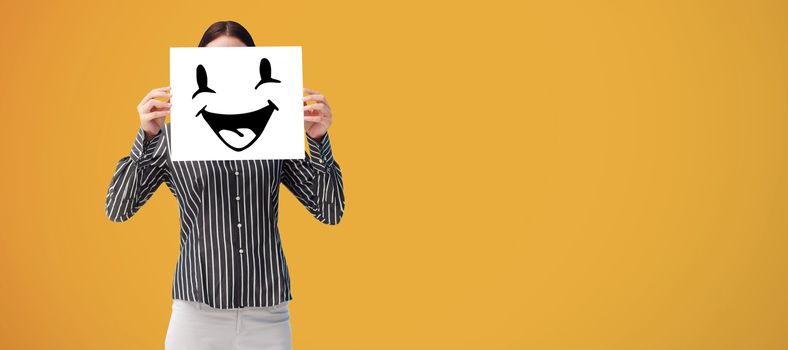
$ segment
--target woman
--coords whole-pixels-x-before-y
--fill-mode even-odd
[[[252,160],[170,161],[170,124],[164,122],[171,108],[169,87],[152,89],[137,106],[141,124],[137,132],[131,153],[119,161],[111,181],[106,199],[106,214],[112,221],[123,222],[133,216],[163,182],[178,200],[180,224],[180,255],[176,264],[172,287],[172,312],[165,340],[165,349],[291,349],[291,333],[288,303],[291,299],[289,273],[278,230],[278,195],[281,182],[302,203],[315,218],[326,224],[338,224],[344,212],[344,197],[341,170],[333,158],[327,130],[332,120],[331,110],[324,96],[312,90],[304,89],[304,124],[311,157],[292,160]],[[236,46],[254,46],[251,34],[235,21],[216,22],[208,28],[198,46],[203,47]]]

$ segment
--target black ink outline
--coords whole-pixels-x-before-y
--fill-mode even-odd
[[[207,86],[207,74],[205,69],[202,65],[198,65],[196,69],[196,78],[198,86],[198,90],[193,94],[192,99],[194,99],[198,93],[204,92],[215,93],[215,91],[211,89]]]
[[[255,90],[261,85],[265,83],[280,83],[280,81],[272,78],[271,75],[272,70],[271,65],[267,58],[262,58],[260,62],[259,70],[260,74],[260,80],[255,87]]]
[[[240,152],[251,146],[260,136],[264,130],[273,113],[278,108],[269,98],[268,105],[255,111],[238,114],[223,114],[213,113],[206,110],[207,105],[202,108],[195,116],[196,117],[202,114],[204,119],[223,143],[227,146],[235,151]],[[255,133],[255,137],[246,146],[238,148],[231,145],[224,140],[218,131],[225,130],[234,132],[240,136],[244,136],[237,130],[241,128],[249,128]]]

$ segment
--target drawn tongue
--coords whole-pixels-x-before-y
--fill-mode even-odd
[[[235,147],[243,147],[247,145],[255,138],[255,134],[251,129],[247,128],[239,128],[235,130],[224,129],[219,131],[220,136],[229,144]]]

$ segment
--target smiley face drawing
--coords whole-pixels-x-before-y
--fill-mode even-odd
[[[241,152],[254,144],[262,134],[274,112],[280,109],[268,98],[267,105],[256,110],[238,114],[224,114],[214,111],[210,111],[207,103],[198,111],[195,117],[202,117],[220,140],[228,147],[237,152]],[[203,93],[211,93],[216,94],[216,92],[208,86],[208,73],[203,65],[199,64],[196,68],[196,81],[199,88],[192,94],[192,99]],[[256,91],[261,85],[269,83],[281,83],[281,81],[271,77],[271,64],[267,58],[261,58],[259,65],[259,71],[260,79],[254,87]]]
[[[303,159],[306,155],[303,102],[303,71],[301,46],[258,46],[252,47],[170,47],[171,124],[170,153],[172,161],[225,161]]]

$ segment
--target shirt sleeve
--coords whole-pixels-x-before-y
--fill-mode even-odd
[[[170,176],[166,160],[167,154],[164,128],[150,140],[146,140],[144,130],[140,127],[135,138],[130,154],[122,158],[118,162],[107,192],[105,208],[106,214],[111,221],[118,222],[126,221],[136,213],[140,208],[153,194],[162,182],[169,181]]]
[[[296,197],[316,219],[325,224],[335,225],[339,223],[344,213],[344,196],[341,170],[338,164],[333,158],[329,136],[327,132],[319,141],[306,134],[311,158],[306,156],[302,159],[285,159],[282,181],[286,188],[293,193]]]

